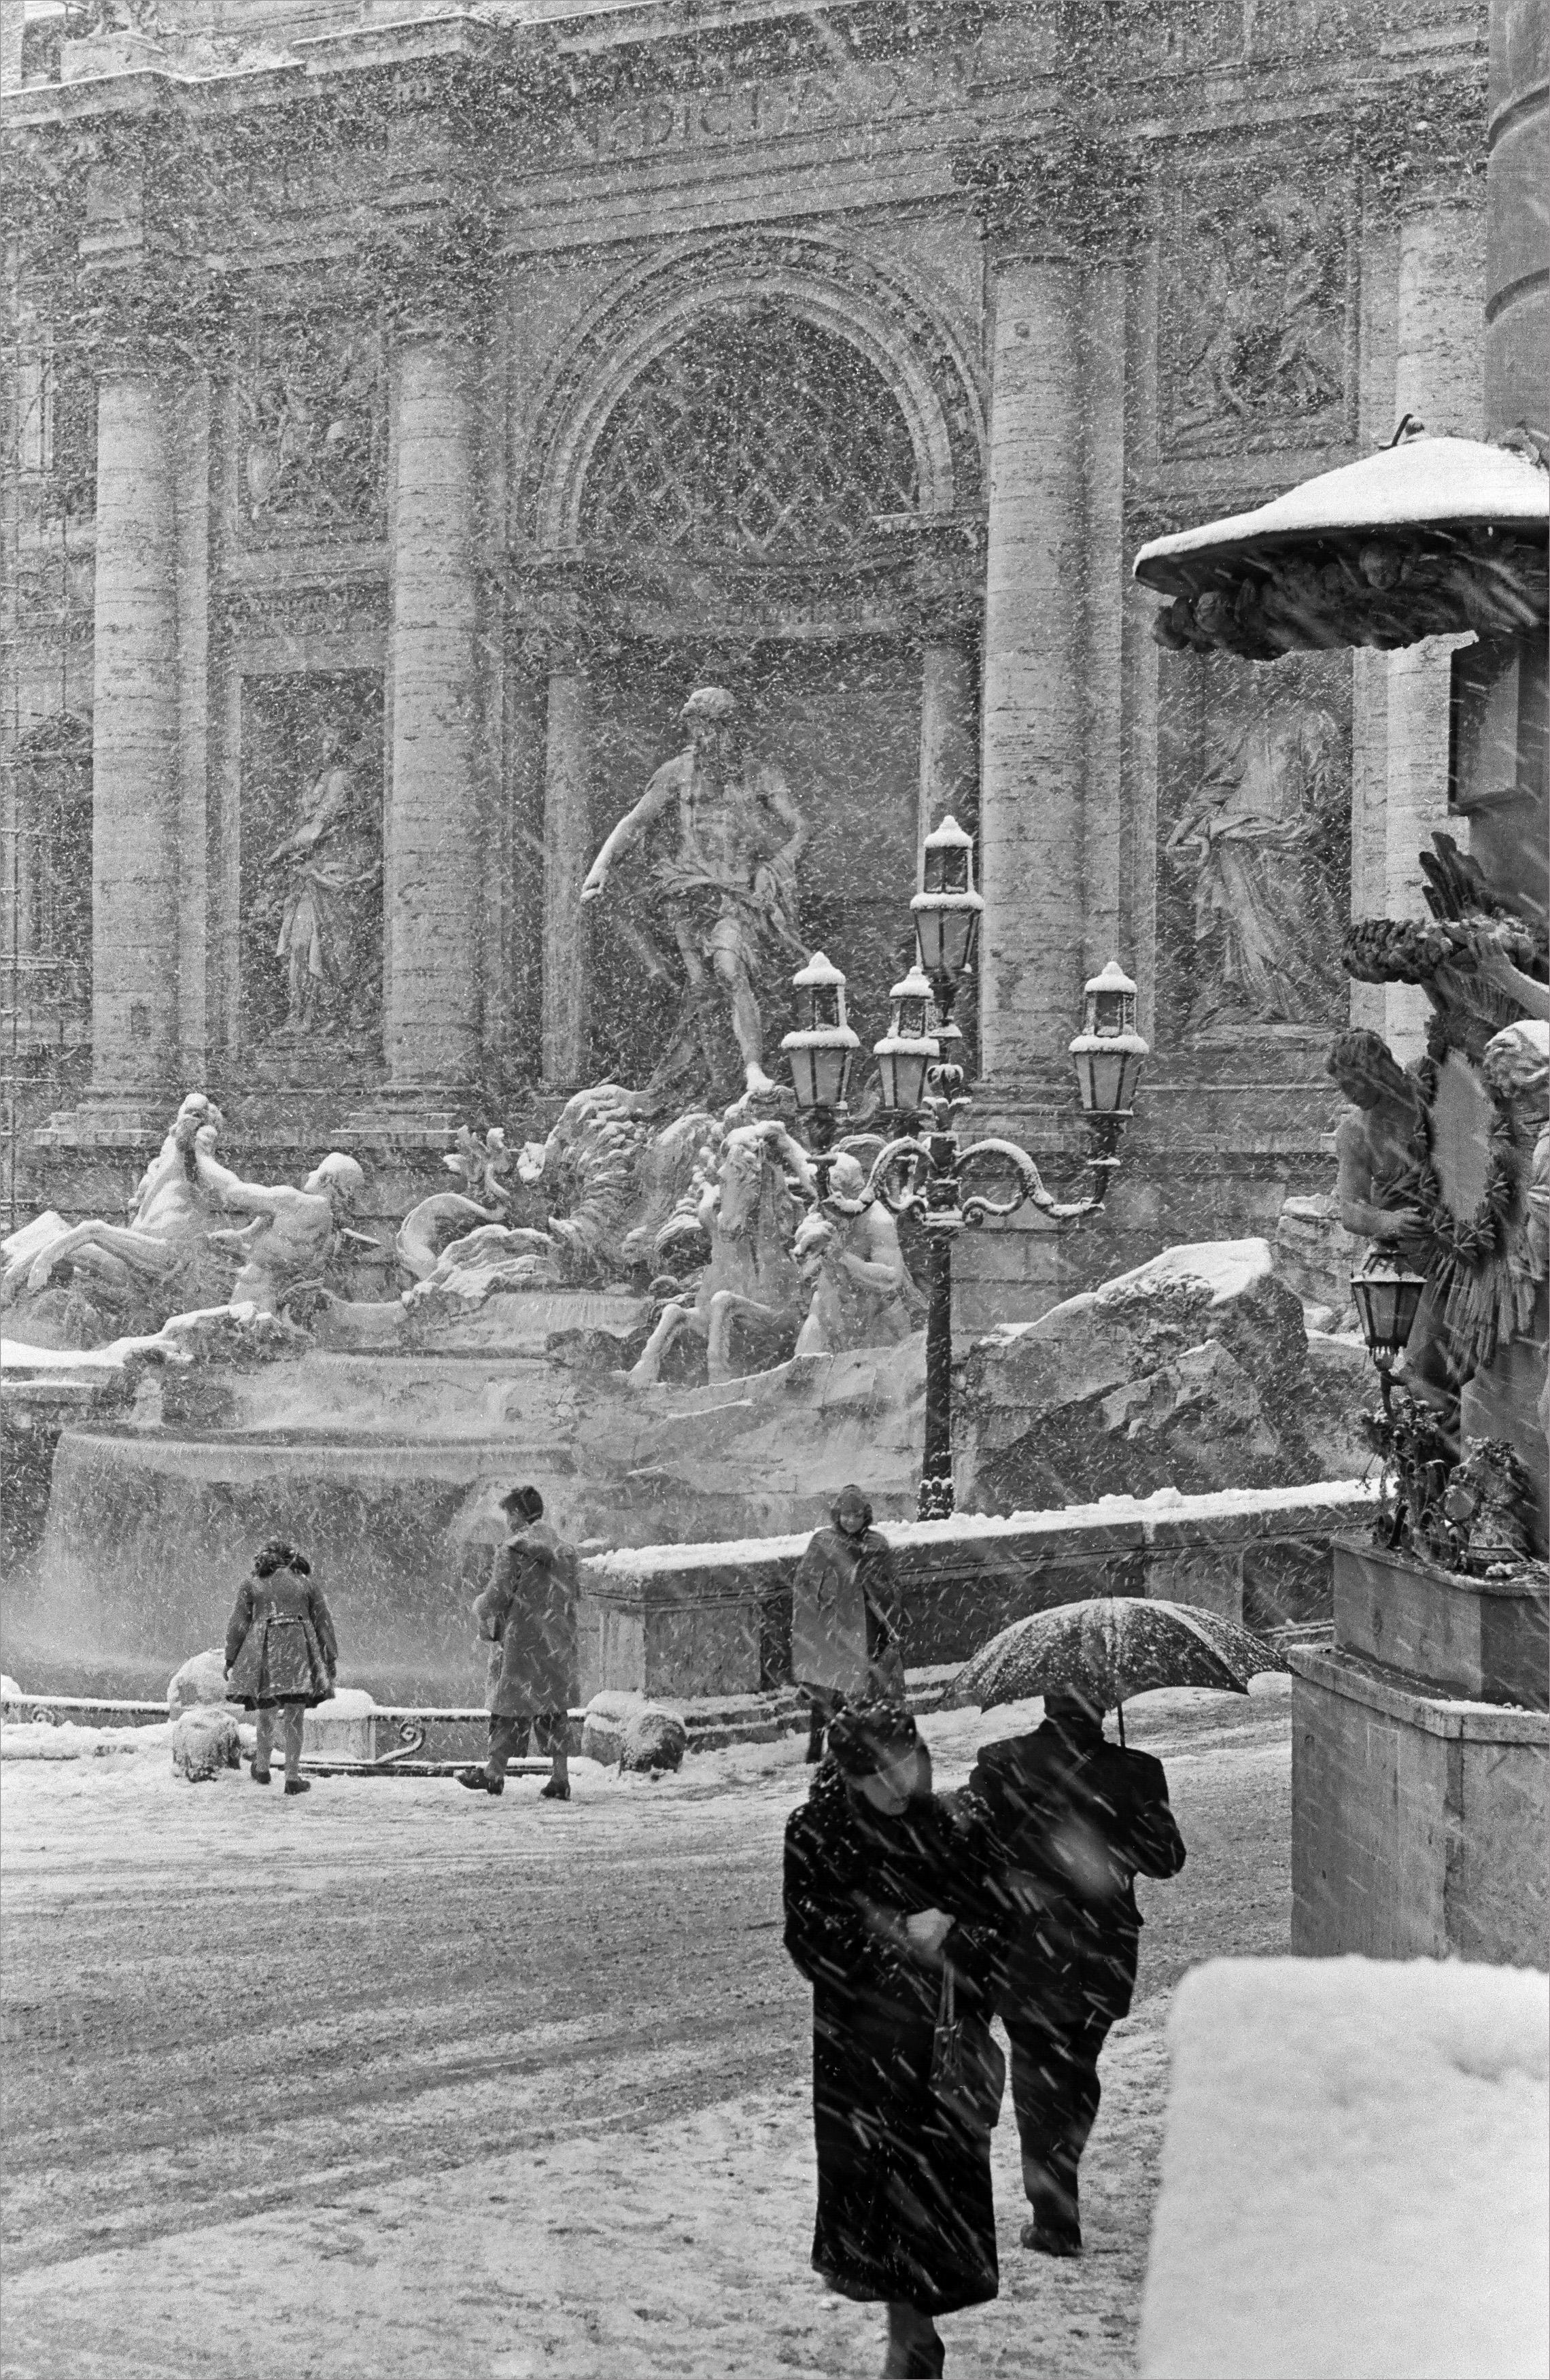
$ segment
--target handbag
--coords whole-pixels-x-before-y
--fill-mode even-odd
[[[977,2022],[970,2030],[957,2012],[952,1966],[944,1962],[933,2041],[930,2079],[933,2096],[954,2119],[971,2131],[988,2133],[998,2123],[1005,2082],[1005,2057],[987,2025]]]

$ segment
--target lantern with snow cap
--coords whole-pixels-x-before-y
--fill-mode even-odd
[[[924,841],[922,887],[911,903],[922,968],[933,984],[945,990],[949,998],[972,962],[983,905],[973,882],[973,840],[950,815]]]
[[[890,991],[890,1010],[888,1033],[873,1046],[881,1081],[883,1106],[899,1113],[914,1114],[921,1106],[927,1070],[939,1057],[938,1040],[928,1030],[931,1007],[931,986],[917,963]]]
[[[1084,1030],[1068,1045],[1076,1071],[1083,1109],[1092,1116],[1129,1116],[1149,1046],[1136,1030],[1137,986],[1111,958],[1101,972],[1084,984]]]
[[[808,1002],[805,1022],[784,1036],[781,1045],[790,1067],[798,1107],[805,1117],[843,1111],[853,1062],[860,1045],[846,1015],[846,977],[817,951],[793,978],[793,987]]]

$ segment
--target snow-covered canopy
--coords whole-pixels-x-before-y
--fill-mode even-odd
[[[1175,599],[1153,625],[1159,642],[1174,650],[1223,650],[1263,661],[1290,651],[1356,644],[1393,649],[1444,631],[1508,636],[1544,627],[1547,616],[1545,544],[1550,516],[1550,471],[1522,454],[1474,440],[1415,434],[1379,453],[1303,482],[1264,506],[1151,540],[1139,551],[1133,568],[1140,582]]]

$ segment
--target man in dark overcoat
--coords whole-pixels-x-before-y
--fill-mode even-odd
[[[1003,1969],[997,2007],[1009,2038],[1013,2104],[1033,2221],[1022,2232],[1022,2244],[1056,2256],[1081,2253],[1077,2167],[1100,2104],[1098,2060],[1108,2029],[1131,2009],[1141,1924],[1132,1877],[1173,1876],[1184,1864],[1185,1849],[1170,1809],[1164,1768],[1156,1758],[1107,1741],[1100,1708],[1073,1687],[1049,1690],[1040,1728],[983,1747],[967,1787],[987,1826],[1022,1918]]]
[[[577,1669],[576,1603],[578,1563],[575,1549],[543,1519],[543,1497],[535,1486],[513,1488],[501,1501],[512,1532],[495,1555],[489,1584],[472,1606],[481,1635],[490,1645],[486,1702],[490,1716],[490,1751],[487,1765],[462,1772],[460,1781],[471,1790],[500,1795],[509,1760],[532,1747],[551,1756],[551,1774],[540,1798],[563,1801],[570,1799],[567,1752],[569,1711]]]

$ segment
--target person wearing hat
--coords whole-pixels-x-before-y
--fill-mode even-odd
[[[675,840],[653,867],[650,880],[683,961],[687,981],[682,1013],[648,1088],[665,1087],[701,1058],[707,1004],[724,1007],[743,1067],[746,1091],[767,1093],[774,1088],[764,1067],[764,1034],[759,998],[760,978],[781,954],[805,962],[808,954],[797,929],[796,866],[808,834],[781,771],[753,758],[737,730],[735,698],[724,687],[704,686],[692,693],[683,708],[690,741],[653,775],[642,797],[609,833],[583,885],[583,904],[601,899],[619,856],[642,842],[659,822],[672,820]],[[659,975],[668,971],[649,938],[633,928],[631,938]]]
[[[540,1798],[560,1801],[570,1799],[567,1753],[568,1710],[575,1682],[577,1555],[544,1519],[543,1497],[535,1486],[513,1488],[500,1500],[511,1532],[494,1558],[489,1584],[472,1606],[482,1636],[490,1645],[486,1702],[490,1719],[488,1764],[461,1772],[461,1784],[493,1796],[503,1793],[508,1761],[531,1750],[551,1756],[551,1774]]]
[[[810,1707],[809,1762],[821,1757],[825,1730],[839,1709],[871,1692],[902,1702],[904,1690],[900,1606],[892,1552],[886,1539],[872,1527],[873,1509],[862,1490],[853,1484],[842,1487],[830,1508],[831,1526],[815,1532],[798,1565],[793,1591],[792,1674]]]
[[[996,2004],[1011,2046],[1011,2091],[1032,2220],[1021,2233],[1021,2245],[1057,2257],[1082,2253],[1077,2168],[1100,2103],[1098,2060],[1108,2029],[1131,2009],[1142,1922],[1132,1886],[1136,1873],[1164,1879],[1181,1871],[1187,1854],[1169,1805],[1165,1768],[1156,1757],[1107,1740],[1101,1704],[1074,1683],[1048,1688],[1038,1729],[981,1747],[966,1795],[984,1818],[1019,1926],[1009,1948]]]
[[[811,2263],[831,2289],[854,2300],[887,2304],[887,2375],[938,2375],[945,2364],[937,2317],[995,2298],[999,2286],[989,2144],[1005,2080],[989,2031],[992,1992],[1009,1918],[987,1859],[983,1824],[972,1807],[961,1815],[933,1793],[929,1755],[903,1704],[865,1697],[837,1714],[806,1801],[787,1821],[784,1866],[785,1949],[813,1988],[813,2094],[818,2197]],[[951,2070],[942,2055],[944,2027],[957,2045]]]
[[[227,1628],[224,1648],[226,1696],[256,1712],[256,1744],[249,1773],[256,1785],[271,1782],[271,1758],[277,1717],[283,1730],[286,1795],[301,1795],[311,1789],[299,1771],[305,1709],[333,1697],[338,1656],[334,1624],[306,1556],[278,1537],[266,1543],[255,1556],[251,1574],[239,1591]]]

